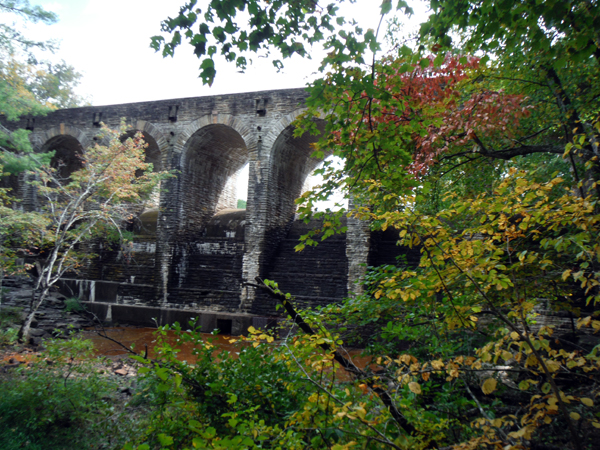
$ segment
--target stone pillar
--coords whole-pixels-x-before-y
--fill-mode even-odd
[[[157,222],[155,265],[155,282],[156,300],[159,304],[164,305],[168,302],[168,296],[170,272],[170,268],[173,256],[173,242],[177,231],[178,221],[178,215],[180,200],[180,183],[179,172],[173,177],[162,181]],[[167,156],[164,160],[168,162],[166,165],[166,170],[175,170],[180,172],[180,155],[174,154],[174,144],[176,141],[176,135],[172,133],[172,137],[169,141]]]
[[[265,245],[265,230],[267,226],[267,212],[268,200],[267,196],[269,175],[269,160],[268,149],[264,149],[262,137],[259,135],[255,149],[249,149],[250,156],[249,169],[249,180],[247,202],[247,212],[245,234],[245,249],[243,261],[243,281],[254,283],[255,277],[263,275],[261,269]],[[249,312],[255,299],[256,289],[252,287],[243,286],[240,301],[240,312]]]
[[[365,289],[360,283],[364,278],[366,273],[370,246],[370,222],[357,219],[353,217],[349,217],[347,221],[346,254],[348,261],[348,296],[361,295]],[[349,202],[349,210],[352,211],[353,207],[353,203],[351,199]]]

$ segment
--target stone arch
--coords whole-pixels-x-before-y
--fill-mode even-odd
[[[160,148],[154,137],[150,135],[145,131],[141,131],[143,138],[147,145],[145,152],[145,163],[153,163],[153,171],[156,172],[163,170],[163,162],[164,164],[162,153]],[[137,133],[141,130],[130,130],[123,134],[120,138],[122,142],[129,138],[131,138]],[[135,174],[138,176],[141,174]]]
[[[180,225],[183,232],[201,233],[210,219],[219,211],[236,208],[237,199],[235,195],[236,179],[239,172],[249,160],[249,151],[243,135],[230,125],[216,122],[204,125],[196,130],[187,140],[182,150],[181,165]]]
[[[191,122],[181,129],[177,136],[173,146],[174,153],[179,154],[183,153],[191,137],[201,129],[210,125],[223,125],[237,132],[244,142],[246,147],[250,151],[256,151],[256,140],[251,126],[243,121],[239,118],[228,114],[209,114],[203,116],[198,119]]]
[[[163,134],[155,125],[150,122],[140,120],[135,123],[133,131],[127,134],[132,135],[138,131],[142,132],[144,139],[148,144],[148,148],[146,150],[146,162],[150,162],[153,164],[155,172],[164,170],[168,167],[167,160],[168,149],[169,143]]]
[[[79,128],[61,123],[60,126],[50,128],[46,130],[32,133],[30,137],[33,147],[36,152],[42,152],[47,143],[57,136],[69,136],[75,139],[80,143],[81,147],[85,149],[91,144],[91,140],[85,132]]]
[[[168,142],[161,131],[153,124],[150,122],[139,120],[134,123],[133,128],[127,131],[120,137],[121,141],[134,136],[137,132],[141,132],[144,140],[148,145],[145,151],[145,162],[153,164],[153,172],[163,171],[167,166]],[[145,203],[144,208],[136,213],[136,217],[134,223],[134,231],[140,235],[155,236],[157,231],[157,224],[159,213],[161,187],[160,185],[155,188],[149,200]],[[138,171],[135,176],[140,176],[142,172]]]
[[[280,227],[292,220],[296,209],[295,200],[301,195],[304,184],[307,178],[323,160],[311,157],[314,150],[312,145],[318,141],[319,136],[313,136],[306,133],[300,137],[293,137],[294,127],[292,122],[302,110],[298,110],[285,118],[280,124],[289,123],[279,133],[271,148],[270,161],[271,168],[270,173],[270,202],[268,215],[271,220],[270,227]],[[319,130],[324,131],[325,123],[322,119],[318,119]],[[325,157],[330,156],[326,153]]]
[[[80,140],[69,134],[60,134],[52,137],[43,144],[40,151],[44,153],[49,152],[55,152],[50,164],[57,170],[56,175],[59,180],[67,180],[73,172],[83,167],[83,160],[84,148]]]

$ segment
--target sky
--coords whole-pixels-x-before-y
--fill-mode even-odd
[[[27,35],[34,35],[42,39],[55,39],[60,42],[59,50],[53,55],[43,55],[44,59],[64,60],[83,75],[77,92],[89,98],[93,105],[103,105],[263,90],[303,87],[317,67],[318,59],[307,61],[299,57],[291,59],[279,74],[267,58],[254,58],[255,63],[244,74],[238,73],[234,64],[218,63],[216,80],[212,87],[204,86],[198,76],[199,60],[193,55],[191,47],[185,44],[178,48],[174,57],[165,58],[150,48],[150,37],[159,34],[161,21],[169,16],[175,16],[185,0],[31,0],[31,4],[37,4],[58,14],[59,22],[49,26],[38,24],[28,26]],[[377,8],[367,8],[373,17],[373,21],[377,21]]]
[[[218,63],[216,80],[212,87],[204,86],[198,76],[199,60],[193,55],[191,47],[185,44],[178,48],[174,58],[164,58],[150,48],[150,37],[159,34],[161,21],[169,16],[176,16],[184,0],[31,0],[31,4],[37,4],[58,14],[59,22],[50,26],[36,24],[29,27],[29,31],[44,39],[56,39],[60,41],[60,47],[53,59],[63,59],[83,75],[78,93],[89,98],[93,105],[103,105],[264,90],[302,87],[313,78],[323,51],[317,48],[312,49],[313,61],[297,57],[285,61],[285,67],[279,74],[268,58],[254,57],[254,64],[243,74],[238,72],[234,64]],[[349,17],[356,17],[364,28],[376,28],[379,20],[379,9],[377,0],[358,0],[357,5],[346,5],[343,12]]]

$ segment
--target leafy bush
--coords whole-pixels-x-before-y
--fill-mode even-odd
[[[0,345],[11,345],[15,343],[18,339],[18,328],[12,327],[8,327],[10,328],[0,330]]]
[[[75,297],[72,297],[65,300],[65,311],[68,312],[81,312],[85,310],[83,306],[80,302],[79,298]]]
[[[18,328],[17,324],[19,324],[21,320],[21,309],[18,308],[2,306],[0,309],[0,346],[13,344],[17,341],[18,335]]]
[[[178,339],[174,345],[169,344],[166,339],[170,326],[161,327],[157,332],[158,363],[137,356],[136,358],[147,366],[138,371],[144,376],[146,384],[143,394],[153,401],[156,408],[152,424],[138,441],[170,448],[182,448],[203,442],[209,446],[215,438],[223,444],[227,439],[229,448],[248,448],[255,437],[251,431],[260,428],[273,432],[287,418],[294,414],[307,398],[308,392],[297,373],[290,372],[285,362],[278,355],[277,349],[262,345],[242,345],[237,356],[228,352],[215,352],[216,348],[197,330],[184,332],[179,325],[175,323],[174,330]],[[176,359],[179,343],[190,342],[194,344],[193,354],[197,359],[193,365]]]
[[[0,329],[8,325],[20,322],[21,320],[21,313],[22,309],[13,307],[2,306],[0,309]]]
[[[114,379],[99,373],[99,363],[92,356],[92,342],[79,338],[67,340],[61,339],[46,341],[47,351],[33,362],[11,370],[0,377],[0,440],[3,450],[21,449],[44,450],[71,448],[103,449],[121,447],[125,438],[138,426],[130,415],[125,413],[125,404],[117,398],[118,385]]]

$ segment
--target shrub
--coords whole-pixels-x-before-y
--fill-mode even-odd
[[[124,440],[138,425],[125,410],[126,404],[118,399],[118,385],[115,379],[99,373],[100,361],[92,357],[92,342],[76,337],[69,340],[59,339],[46,341],[47,351],[29,364],[16,368],[0,377],[0,440],[3,450],[21,449],[44,450],[71,448],[102,449],[122,447]]]
[[[73,297],[72,297],[65,300],[65,311],[68,312],[81,312],[85,310],[84,306],[81,304],[79,298]]]

